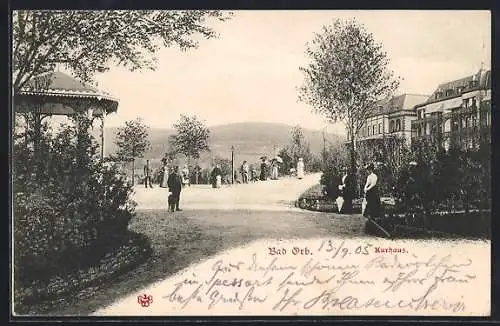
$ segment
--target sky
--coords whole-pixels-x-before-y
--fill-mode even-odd
[[[320,130],[328,125],[321,117],[311,112],[311,107],[298,101],[297,88],[304,82],[299,67],[308,63],[305,54],[306,44],[323,25],[332,23],[335,18],[348,19],[355,18],[373,34],[376,41],[382,44],[390,59],[390,69],[402,78],[398,93],[431,94],[438,84],[475,73],[479,70],[482,60],[489,68],[491,50],[490,15],[489,11],[314,11],[277,11],[235,11],[231,21],[209,23],[219,35],[218,39],[201,40],[198,48],[182,52],[176,47],[161,50],[158,54],[158,68],[154,71],[130,72],[121,68],[114,68],[95,77],[99,86],[121,100],[117,112],[109,116],[106,122],[107,126],[121,126],[124,121],[140,117],[153,128],[170,128],[182,113],[191,115],[195,114],[209,126],[248,121],[282,123]],[[342,133],[345,127],[341,124],[328,126],[328,131]]]

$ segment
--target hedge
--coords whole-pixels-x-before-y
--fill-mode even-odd
[[[96,260],[93,264],[80,269],[57,274],[52,276],[46,281],[36,280],[24,286],[20,287],[15,284],[14,293],[16,306],[33,304],[42,301],[49,300],[61,297],[103,282],[119,275],[142,263],[148,259],[152,252],[148,239],[144,236],[136,233],[130,232],[127,236],[113,239],[107,245],[115,246],[115,248]],[[122,243],[117,244],[118,239]]]

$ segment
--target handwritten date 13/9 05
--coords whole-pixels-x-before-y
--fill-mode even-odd
[[[353,247],[345,246],[345,240],[339,243],[335,243],[334,241],[330,240],[323,240],[318,248],[318,252],[328,252],[326,253],[332,252],[333,254],[330,258],[343,258],[349,255],[369,255],[368,249],[373,246],[370,244],[364,244]]]

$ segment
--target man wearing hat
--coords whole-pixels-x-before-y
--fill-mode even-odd
[[[172,197],[172,204],[169,208],[170,211],[181,211],[180,207],[179,209],[180,194],[182,187],[182,179],[179,173],[179,167],[175,166],[172,173],[169,176],[167,183],[170,192]]]

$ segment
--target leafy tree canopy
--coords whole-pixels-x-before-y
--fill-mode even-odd
[[[116,155],[122,161],[130,162],[137,158],[143,157],[146,150],[150,147],[149,134],[149,127],[143,123],[141,119],[137,118],[138,119],[127,121],[125,122],[125,126],[120,128],[117,133],[116,144],[119,148]]]
[[[197,159],[199,158],[201,152],[209,150],[208,139],[209,141],[210,131],[203,122],[198,119],[197,116],[193,116],[181,115],[180,120],[174,124],[174,128],[176,129],[177,133],[171,137],[170,141],[173,148],[179,153],[183,154],[187,157]]]
[[[310,60],[309,65],[300,68],[305,77],[304,83],[299,89],[299,99],[313,107],[313,111],[324,116],[331,122],[345,121],[349,135],[355,136],[363,124],[367,116],[371,113],[379,101],[391,95],[398,86],[399,82],[388,68],[389,60],[381,45],[375,41],[373,35],[366,30],[364,26],[354,20],[346,21],[336,20],[332,25],[324,26],[321,32],[315,34],[312,43],[307,45],[306,55]]]
[[[208,25],[209,19],[224,21],[230,18],[231,14],[213,10],[159,11],[144,10],[138,11],[88,11],[56,10],[54,11],[14,11],[13,16],[13,60],[12,64],[13,74],[13,88],[15,93],[35,76],[47,72],[52,72],[59,63],[68,68],[78,77],[84,81],[91,82],[95,72],[106,72],[112,64],[126,67],[132,71],[145,68],[154,69],[157,63],[155,55],[162,46],[167,47],[177,45],[182,51],[199,46],[194,36],[199,35],[208,39],[216,37],[216,32]]]

